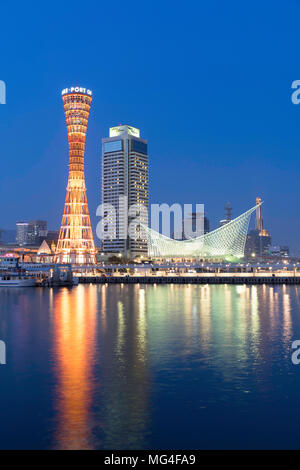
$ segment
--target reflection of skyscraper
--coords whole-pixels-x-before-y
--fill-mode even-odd
[[[54,294],[52,315],[54,338],[53,355],[57,385],[54,396],[56,415],[56,422],[54,448],[63,449],[85,449],[98,448],[113,449],[146,448],[147,430],[149,426],[149,394],[151,385],[149,375],[147,340],[147,303],[146,292],[137,285],[131,286],[124,292],[121,286],[102,286],[100,292],[95,285],[86,286],[80,285],[73,291],[62,290]]]
[[[86,192],[84,169],[84,157],[86,133],[92,97],[92,92],[84,88],[78,87],[63,89],[62,93],[68,134],[69,148],[69,174],[66,197],[59,238],[56,252],[57,256],[57,262],[62,263],[85,264],[95,263],[95,249],[89,214]]]
[[[104,251],[122,253],[122,255],[131,258],[147,255],[147,241],[144,239],[133,239],[127,236],[127,230],[131,220],[130,215],[128,216],[129,207],[138,204],[142,204],[148,211],[148,150],[147,141],[140,138],[140,130],[127,125],[110,128],[109,137],[102,139],[102,203],[112,205],[116,211],[116,230],[110,237],[106,236],[103,241]],[[132,218],[140,216],[145,224],[148,225],[148,221],[142,212],[133,216]]]
[[[103,333],[101,351],[102,368],[105,386],[98,388],[97,394],[101,397],[102,405],[100,409],[99,427],[103,428],[104,436],[101,445],[107,449],[147,448],[147,427],[149,423],[150,412],[149,407],[149,394],[151,387],[151,381],[149,375],[149,362],[148,339],[147,297],[146,290],[135,284],[124,291],[121,286],[105,287],[108,292],[106,296],[102,296],[102,310],[109,313],[105,320],[105,333]],[[98,330],[102,331],[104,317]]]

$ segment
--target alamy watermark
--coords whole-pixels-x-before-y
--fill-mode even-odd
[[[291,360],[294,365],[299,365],[300,363],[300,340],[294,340],[292,344],[292,349],[294,350],[291,357]]]
[[[6,104],[6,85],[4,81],[2,80],[0,80],[0,104]]]
[[[127,196],[120,196],[115,204],[104,203],[99,205],[95,214],[102,219],[97,223],[96,231],[97,237],[102,240],[109,239],[116,239],[123,240],[129,238],[133,240],[145,239],[146,235],[145,230],[149,227],[155,231],[166,237],[170,237],[176,240],[185,240],[203,235],[204,233],[204,204],[185,204],[173,203],[171,206],[166,203],[160,204],[151,204],[149,212],[148,206],[140,203],[129,205]],[[196,211],[192,211],[195,207]]]
[[[4,341],[0,340],[0,365],[5,365],[6,363],[6,345]]]

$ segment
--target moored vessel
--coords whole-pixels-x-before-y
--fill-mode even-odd
[[[34,287],[36,284],[36,279],[34,276],[27,274],[25,270],[20,267],[19,262],[19,258],[11,255],[1,256],[0,263],[0,287]]]
[[[33,277],[28,276],[22,273],[12,272],[7,272],[5,273],[1,273],[0,276],[0,287],[34,287],[36,284],[36,279]]]

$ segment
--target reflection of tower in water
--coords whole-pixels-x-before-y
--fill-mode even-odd
[[[59,291],[54,302],[53,320],[55,333],[54,356],[55,368],[57,372],[57,386],[55,396],[57,415],[57,430],[55,438],[55,448],[70,449],[88,449],[93,447],[90,419],[92,401],[93,379],[92,373],[95,360],[95,341],[96,321],[97,293],[93,286],[87,288],[80,285],[73,292],[66,289]]]
[[[157,389],[164,383],[163,396],[172,397],[172,383],[169,376],[159,375],[160,384],[155,383],[157,371],[175,371],[176,376],[196,366],[200,356],[203,367],[209,366],[210,372],[228,383],[235,381],[244,391],[248,372],[258,361],[260,366],[252,371],[256,381],[255,387],[263,388],[274,364],[272,356],[272,343],[277,336],[283,337],[286,352],[291,341],[291,294],[293,287],[241,286],[152,286],[142,287],[136,285],[79,286],[71,291],[63,290],[53,296],[53,331],[55,335],[54,358],[57,386],[55,396],[57,415],[55,448],[79,448],[132,449],[147,448],[148,442],[147,432],[152,429],[150,402],[156,403]],[[205,405],[207,398],[204,393],[199,401]],[[176,420],[176,414],[171,418]]]
[[[55,333],[54,356],[55,370],[57,374],[57,386],[54,399],[57,415],[54,447],[68,449],[117,448],[145,448],[145,433],[148,428],[149,413],[148,409],[149,383],[147,364],[146,309],[145,291],[137,286],[129,287],[124,293],[121,286],[112,286],[112,290],[106,286],[79,286],[71,291],[66,289],[59,291],[53,302],[53,329]]]

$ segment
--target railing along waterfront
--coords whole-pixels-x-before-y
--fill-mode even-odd
[[[239,284],[246,284],[250,285],[265,284],[271,285],[280,284],[289,284],[291,285],[300,284],[300,276],[257,276],[259,275],[251,276],[171,276],[131,276],[83,276],[79,277],[79,283],[114,284]]]

